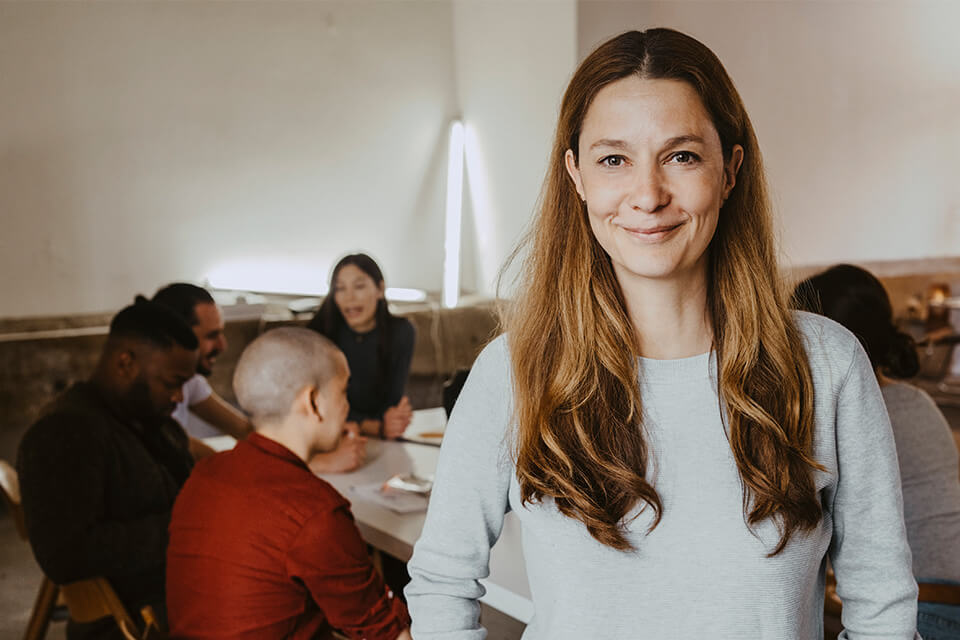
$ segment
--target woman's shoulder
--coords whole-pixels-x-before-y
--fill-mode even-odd
[[[477,358],[478,363],[481,359],[485,362],[490,364],[499,363],[503,365],[509,365],[509,347],[508,334],[501,333],[488,341],[481,351]]]
[[[848,358],[860,343],[854,334],[845,327],[834,320],[818,314],[804,311],[794,310],[793,314],[794,322],[804,342],[809,357],[831,354],[841,355]]]
[[[506,334],[500,334],[489,341],[482,349],[472,364],[470,375],[479,381],[488,389],[497,388],[503,385],[509,381],[511,367],[510,363],[508,341]]]
[[[416,332],[410,319],[405,316],[390,316],[390,332],[397,336],[413,336]]]
[[[861,365],[869,369],[869,361],[859,341],[854,334],[840,324],[824,316],[804,311],[794,311],[793,316],[795,324],[801,336],[812,375],[816,383],[827,379],[838,382],[842,382],[853,367],[855,361],[862,359]]]
[[[853,333],[839,323],[825,316],[810,312],[797,310],[792,310],[794,323],[806,341],[818,341],[828,348],[838,348],[845,349],[858,341]]]
[[[408,341],[412,343],[415,337],[416,332],[413,323],[407,318],[403,316],[390,316],[389,329],[391,337],[394,341]]]

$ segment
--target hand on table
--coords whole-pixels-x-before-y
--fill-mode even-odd
[[[385,412],[383,418],[383,434],[385,439],[395,439],[401,437],[412,420],[413,410],[408,399],[405,395],[396,406],[388,408]]]
[[[354,422],[349,422],[344,424],[344,432],[336,448],[331,451],[315,455],[309,462],[310,469],[316,474],[329,473],[342,473],[351,471],[362,465],[365,459],[367,438],[359,435],[359,426]]]

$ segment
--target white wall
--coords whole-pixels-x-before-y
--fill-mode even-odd
[[[781,220],[783,247],[788,262],[805,264],[960,255],[960,37],[960,2],[912,0],[860,2],[828,1],[755,2],[751,1],[615,2],[580,0],[578,41],[581,58],[606,38],[628,29],[667,26],[691,33],[716,52],[737,84],[760,139]]]
[[[495,290],[498,271],[530,222],[547,166],[559,106],[563,92],[576,64],[576,0],[526,1],[456,0],[454,4],[454,39],[458,96],[467,133],[467,171],[472,189],[466,198],[465,219],[475,235],[467,259],[472,259],[476,289],[491,295]]]
[[[440,289],[447,123],[458,112],[454,75],[451,4],[431,1],[347,2],[2,2],[0,12],[0,317],[112,310],[172,279],[199,280],[232,264],[256,264],[275,281],[299,277],[298,287],[323,284],[333,259],[346,251],[365,248],[379,258],[391,285]]]
[[[868,2],[608,2],[600,0],[360,0],[288,2],[252,0],[245,2],[0,2],[0,302],[0,317],[112,310],[172,279],[197,280],[245,266],[247,282],[285,280],[293,288],[320,288],[335,257],[349,250],[367,249],[381,261],[391,285],[440,289],[447,136],[450,121],[462,115],[471,135],[473,193],[468,193],[464,233],[464,287],[491,293],[500,266],[528,224],[541,185],[561,94],[579,58],[602,39],[628,28],[667,24],[703,39],[725,62],[746,100],[768,162],[788,258],[799,264],[960,254],[960,48],[953,31],[960,22],[960,3],[917,0]]]

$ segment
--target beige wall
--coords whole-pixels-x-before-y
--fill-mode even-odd
[[[782,246],[788,261],[797,264],[960,255],[960,41],[955,34],[960,21],[960,2],[915,0],[856,2],[831,0],[770,2],[738,1],[613,2],[580,0],[578,42],[581,57],[602,40],[626,29],[668,26],[690,33],[710,46],[724,62],[745,100],[764,152],[782,228]]]
[[[477,290],[494,294],[498,271],[529,224],[547,166],[557,114],[565,86],[576,65],[576,0],[557,0],[528,2],[488,0],[456,0],[454,4],[454,34],[458,95],[467,132],[467,168],[472,188],[466,196],[465,219],[474,243],[471,247]]]
[[[497,270],[529,222],[545,168],[559,99],[577,60],[599,41],[626,28],[668,24],[705,40],[726,63],[747,102],[768,161],[788,259],[797,264],[957,255],[960,239],[960,45],[951,30],[960,22],[960,3],[918,0],[863,2],[612,2],[589,0],[392,0],[197,2],[0,2],[0,317],[112,310],[174,278],[198,281],[237,266],[248,270],[239,280],[285,282],[292,288],[319,287],[338,254],[366,248],[382,262],[390,285],[440,289],[447,136],[451,120],[462,115],[473,140],[473,187],[465,207],[463,285],[468,289],[493,292]]]
[[[0,317],[111,310],[171,279],[200,280],[228,264],[240,264],[308,285],[325,281],[332,261],[343,252],[364,247],[380,259],[391,285],[439,289],[447,128],[456,112],[450,3],[426,2],[1,2],[0,9],[0,211],[3,215],[0,256]]]

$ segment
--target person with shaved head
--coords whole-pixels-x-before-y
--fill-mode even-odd
[[[334,449],[343,435],[349,408],[346,395],[349,370],[345,357],[331,341],[308,329],[285,327],[266,332],[251,343],[242,354],[234,373],[234,389],[240,405],[250,416],[255,432],[231,450],[200,461],[177,499],[172,515],[167,562],[167,601],[171,632],[173,638],[237,639],[326,638],[334,628],[352,638],[374,640],[409,640],[409,619],[405,605],[385,585],[371,563],[345,497],[311,472],[306,462],[318,453]]]

